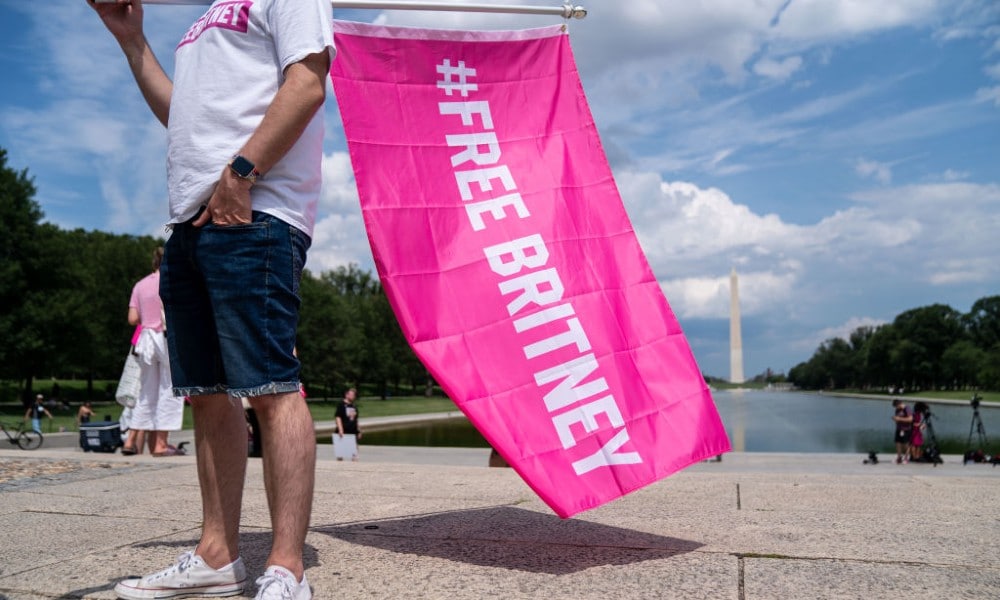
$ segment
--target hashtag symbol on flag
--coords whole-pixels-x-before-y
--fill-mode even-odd
[[[437,87],[444,90],[447,96],[451,96],[454,90],[458,90],[463,97],[467,97],[469,92],[478,90],[477,84],[467,81],[476,75],[476,69],[466,67],[464,61],[458,61],[457,66],[452,66],[450,59],[445,59],[442,63],[436,67],[437,73],[442,74],[442,79],[437,82]]]

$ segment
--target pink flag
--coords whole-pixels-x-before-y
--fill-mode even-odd
[[[577,74],[568,39],[561,26],[514,32],[467,32],[386,27],[337,21],[335,26],[338,54],[331,70],[377,270],[408,341],[438,382],[487,440],[561,518],[601,505],[699,461],[729,451],[728,440],[703,377],[637,241],[614,182]]]

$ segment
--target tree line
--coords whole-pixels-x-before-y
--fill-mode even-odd
[[[87,399],[103,400],[109,391],[94,382],[119,379],[133,330],[127,323],[128,302],[134,283],[152,271],[152,252],[165,241],[151,236],[117,235],[98,231],[66,230],[42,221],[44,214],[35,199],[36,189],[26,169],[18,172],[7,165],[7,152],[0,147],[0,379],[15,383],[16,392],[24,399],[31,398],[35,388],[42,390],[40,378],[87,380]],[[396,321],[379,281],[372,273],[353,265],[318,274],[305,271],[301,284],[302,309],[296,348],[303,365],[302,378],[311,396],[340,396],[347,385],[362,386],[367,393],[384,396],[393,393],[429,393],[433,385],[428,373],[410,349]]]
[[[974,303],[968,313],[962,313],[946,305],[938,304],[912,309],[900,314],[888,325],[858,327],[847,339],[833,338],[823,342],[808,361],[798,364],[789,371],[788,379],[798,387],[808,389],[879,389],[902,388],[909,390],[996,390],[1000,389],[1000,295],[981,298]]]
[[[0,380],[13,381],[24,399],[31,398],[37,378],[86,379],[88,399],[102,399],[109,391],[95,388],[94,381],[118,380],[133,330],[126,322],[127,305],[133,284],[151,271],[152,251],[164,241],[150,236],[117,235],[98,231],[64,230],[42,221],[44,215],[34,197],[37,190],[27,172],[8,168],[6,151],[0,147]],[[804,389],[904,387],[908,389],[1000,389],[1000,295],[979,299],[965,315],[941,303],[901,313],[890,325],[857,328],[847,339],[833,338],[822,343],[810,359],[792,368],[787,380]],[[432,393],[434,382],[407,344],[377,277],[352,265],[317,274],[304,271],[301,286],[302,307],[296,347],[303,364],[302,379],[313,396],[339,396],[347,385],[361,386],[366,394]]]

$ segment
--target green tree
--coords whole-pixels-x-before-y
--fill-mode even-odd
[[[372,360],[378,363],[372,365],[374,377],[382,384],[382,394],[384,398],[391,382],[395,394],[401,393],[401,387],[404,382],[408,384],[412,393],[422,384],[431,385],[429,374],[408,344],[384,290],[379,283],[377,293],[370,298],[370,319],[365,321],[370,323],[372,328],[368,333],[368,339],[374,341]]]
[[[823,343],[817,353],[820,369],[827,381],[827,386],[834,389],[852,387],[856,385],[855,353],[850,344],[841,338],[832,338]]]
[[[978,384],[984,389],[1000,390],[1000,343],[991,349],[985,352],[983,361],[977,377]]]
[[[4,311],[2,316],[6,317],[12,314],[13,309],[21,304],[28,289],[25,267],[35,242],[38,226],[43,214],[34,197],[36,189],[26,169],[19,172],[9,167],[6,150],[0,147],[0,234],[0,303]],[[10,326],[10,320],[0,320],[0,326]],[[2,334],[8,334],[10,329],[0,330]],[[0,345],[0,352],[4,351],[3,345]],[[9,339],[7,335],[3,335],[3,339]]]
[[[892,361],[892,350],[898,341],[896,333],[891,325],[884,325],[875,329],[871,336],[866,342],[864,346],[863,375],[864,379],[869,386],[884,388],[891,385],[896,385],[900,382],[901,374],[896,370]]]
[[[925,373],[929,371],[931,367],[928,353],[925,347],[909,339],[902,339],[895,345],[890,353],[890,360],[893,366],[893,371],[899,375],[899,383],[906,388],[913,389],[919,386],[921,381],[926,379]]]
[[[320,385],[337,396],[346,386],[367,384],[383,398],[392,390],[398,392],[405,382],[414,390],[420,385],[431,386],[428,374],[407,343],[381,284],[371,273],[351,264],[315,276],[308,272],[304,273],[301,289],[302,307],[298,332],[298,346],[303,365],[303,379],[308,386]]]
[[[41,222],[44,215],[34,198],[36,190],[26,171],[17,172],[7,167],[7,153],[0,148],[0,340],[0,377],[22,382],[25,397],[31,397],[34,379],[40,376],[85,376],[90,383],[88,397],[94,397],[93,382],[95,378],[118,378],[132,331],[126,320],[128,299],[132,285],[151,270],[151,252],[161,241],[153,238],[116,235],[101,232],[65,231],[51,224]]]
[[[336,396],[347,381],[345,369],[346,358],[350,353],[344,345],[347,330],[351,325],[344,298],[326,277],[314,277],[309,271],[304,271],[300,288],[302,302],[297,337],[298,354],[302,364],[302,377],[307,389],[321,386],[328,395]]]
[[[831,338],[821,344],[808,362],[799,364],[789,371],[789,380],[799,387],[810,389],[825,389],[846,387],[852,383],[851,378],[853,355],[850,345],[844,340],[840,338]]]
[[[963,320],[968,330],[972,342],[983,350],[989,350],[1000,345],[1000,295],[980,298],[972,306],[969,313],[964,316]]]
[[[960,340],[948,348],[942,355],[942,375],[948,386],[958,389],[962,389],[972,386],[978,386],[980,374],[985,362],[987,353],[969,340]]]
[[[799,364],[789,371],[789,380],[799,387],[814,389],[842,385],[846,380],[862,387],[885,388],[889,386],[930,389],[941,387],[979,387],[985,389],[1000,389],[1000,295],[978,299],[968,314],[963,315],[948,306],[939,304],[908,310],[897,316],[891,324],[856,329],[844,344],[834,340],[825,341],[808,361]]]
[[[379,333],[371,324],[372,314],[368,306],[373,295],[380,292],[377,282],[370,271],[363,271],[354,263],[323,274],[322,278],[341,299],[341,308],[343,316],[347,319],[340,341],[343,347],[349,349],[342,357],[341,370],[347,382],[357,385],[373,381],[371,377],[376,359],[374,355],[378,346],[377,342],[369,337]]]
[[[894,355],[899,362],[897,364],[909,385],[927,389],[934,389],[943,382],[941,375],[942,356],[947,349],[965,337],[965,330],[962,323],[962,315],[950,307],[942,304],[935,304],[930,306],[909,310],[897,316],[892,325],[901,341],[895,349]]]
[[[26,169],[18,172],[8,167],[6,150],[0,149],[0,303],[0,340],[0,373],[6,378],[24,381],[24,401],[31,397],[34,379],[39,375],[51,373],[61,360],[65,335],[74,333],[74,319],[78,314],[78,304],[72,293],[72,274],[66,262],[58,228],[40,222],[44,215],[34,198],[36,190]]]
[[[21,380],[24,374],[23,350],[30,349],[30,335],[24,332],[25,318],[31,310],[29,300],[34,274],[29,263],[38,238],[39,222],[44,215],[34,198],[36,189],[26,170],[17,171],[9,167],[6,149],[0,148],[0,341],[0,377]]]
[[[140,237],[77,229],[63,234],[68,241],[73,264],[75,287],[74,292],[84,305],[76,327],[80,334],[67,344],[68,353],[63,362],[64,372],[87,378],[89,395],[94,396],[93,383],[94,378],[115,378],[119,376],[134,328],[127,323],[128,304],[132,288],[137,281],[152,272],[152,255],[156,247],[164,245],[162,240],[146,236]]]

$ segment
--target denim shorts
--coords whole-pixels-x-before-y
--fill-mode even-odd
[[[231,226],[206,225],[194,228],[191,221],[175,225],[167,242],[160,270],[160,294],[164,305],[173,389],[176,395],[193,396],[226,392],[232,397],[249,397],[298,391],[300,363],[293,353],[300,305],[299,284],[310,240],[303,232],[273,216],[255,211],[250,224]]]

